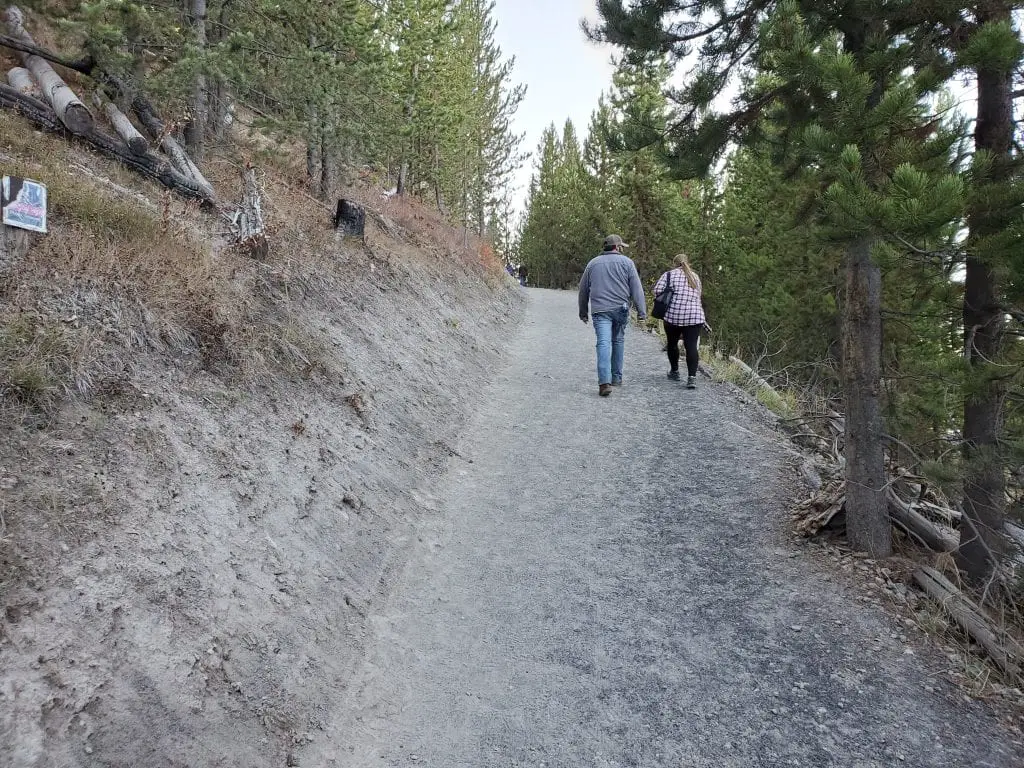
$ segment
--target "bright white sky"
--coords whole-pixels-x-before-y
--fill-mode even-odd
[[[545,127],[553,122],[561,128],[567,118],[572,120],[581,139],[585,136],[591,113],[596,107],[600,94],[610,87],[613,68],[610,63],[613,48],[596,46],[588,42],[580,28],[581,17],[596,17],[594,0],[496,0],[497,40],[505,58],[515,57],[514,83],[525,83],[528,91],[515,120],[516,133],[525,133],[523,149],[533,153]],[[521,209],[533,164],[532,157],[520,171],[516,179],[517,189],[514,194],[516,208]]]

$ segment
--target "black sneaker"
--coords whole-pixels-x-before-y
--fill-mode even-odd
[[[674,381],[680,381],[680,375],[679,371],[671,371],[667,374],[667,378]]]
[[[686,386],[689,389],[696,389],[697,387],[696,376],[688,376]]]
[[[599,384],[599,395],[602,397],[608,397],[611,393],[611,384],[605,383],[607,384]]]
[[[619,379],[618,380],[614,380],[611,382],[611,386],[616,387],[621,387],[622,385],[622,381],[623,380]]]

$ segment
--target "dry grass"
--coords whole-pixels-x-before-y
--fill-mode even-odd
[[[272,242],[278,245],[267,263],[257,263],[216,236],[219,223],[193,206],[137,178],[114,163],[91,157],[86,168],[77,149],[58,138],[40,135],[7,121],[0,125],[0,151],[8,158],[7,171],[41,180],[49,189],[51,234],[36,237],[27,257],[12,272],[0,276],[0,295],[15,310],[0,316],[0,355],[10,372],[0,384],[0,392],[42,408],[53,407],[63,395],[95,393],[94,379],[109,379],[110,371],[130,369],[132,355],[143,349],[167,354],[230,378],[270,380],[279,373],[306,377],[324,369],[324,343],[303,323],[289,299],[304,277],[331,263],[333,236],[321,216],[314,222],[309,205],[271,205]],[[229,161],[213,163],[218,181],[226,187],[238,172]],[[108,343],[102,354],[88,354],[100,340],[119,346],[122,360],[118,365]],[[92,367],[108,357],[105,372]]]
[[[750,375],[739,366],[725,358],[710,356],[703,361],[716,380],[729,382],[739,387],[755,397],[760,403],[782,419],[791,419],[808,412],[801,402],[800,397],[796,392],[786,389],[768,389],[751,380]]]

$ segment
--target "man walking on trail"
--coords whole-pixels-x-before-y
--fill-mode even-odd
[[[602,254],[591,260],[586,267],[579,286],[579,316],[584,323],[588,323],[588,304],[593,318],[596,337],[597,367],[600,397],[609,396],[612,386],[621,386],[623,371],[625,332],[629,319],[629,308],[631,299],[636,308],[638,320],[646,320],[646,300],[635,264],[622,250],[627,247],[620,236],[612,234],[605,238]]]

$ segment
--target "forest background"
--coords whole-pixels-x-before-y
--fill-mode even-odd
[[[599,0],[600,22],[585,27],[591,38],[618,46],[620,53],[612,87],[597,104],[582,144],[572,123],[548,128],[538,148],[517,251],[536,285],[571,289],[607,231],[622,233],[648,289],[679,251],[688,254],[703,283],[715,347],[749,362],[780,390],[795,393],[804,413],[823,414],[837,404],[845,416],[846,525],[854,546],[882,556],[893,551],[885,495],[888,474],[897,463],[947,493],[964,513],[958,561],[972,581],[986,584],[1007,555],[1006,517],[1020,519],[1024,431],[1020,339],[1024,259],[1020,131],[1013,112],[1023,94],[1018,2],[892,2],[865,0],[825,4],[797,1],[628,3]],[[978,97],[972,102],[957,101],[965,86]]]

